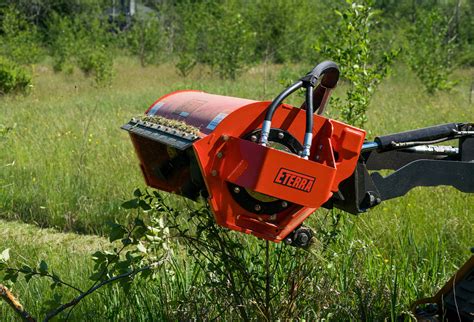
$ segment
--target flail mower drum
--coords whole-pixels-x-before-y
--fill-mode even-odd
[[[150,107],[144,117],[133,119],[122,128],[129,130],[147,184],[152,187],[194,199],[202,195],[207,197],[217,223],[223,226],[276,242],[283,240],[296,230],[300,244],[306,244],[312,236],[308,229],[297,229],[308,216],[329,200],[341,182],[354,172],[365,136],[365,131],[319,115],[322,111],[330,90],[335,87],[339,76],[339,71],[335,63],[325,62],[284,92],[272,103],[210,94],[198,91],[179,91],[163,96]],[[302,87],[306,89],[307,101],[303,109],[281,103],[284,98]],[[314,100],[318,114],[314,114]],[[321,82],[316,86],[318,78]]]
[[[302,226],[303,221],[317,209],[323,206],[327,208],[336,207],[352,213],[360,213],[378,204],[383,200],[401,196],[414,186],[448,184],[466,192],[474,192],[474,180],[472,175],[474,167],[472,125],[461,123],[454,123],[380,137],[373,142],[365,142],[365,131],[332,119],[322,116],[327,101],[339,78],[339,69],[335,63],[327,61],[320,64],[295,83],[287,88],[272,101],[258,101],[210,94],[199,91],[177,91],[162,97],[152,104],[144,116],[134,118],[122,127],[129,132],[138,157],[143,174],[148,185],[163,191],[172,192],[194,200],[202,196],[207,198],[217,224],[275,242],[284,241],[295,246],[306,246],[313,235],[310,230]],[[300,89],[305,89],[306,98],[301,108],[283,104],[283,100]],[[432,146],[425,144],[456,138],[460,139],[460,148]],[[383,169],[400,170],[385,178],[376,173],[369,175],[368,170]],[[421,166],[425,172],[423,178],[416,178]],[[454,174],[444,175],[444,171],[454,172]],[[404,183],[397,186],[397,180]],[[422,162],[434,162],[427,165]]]

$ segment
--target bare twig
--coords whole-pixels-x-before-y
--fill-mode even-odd
[[[36,320],[25,310],[21,304],[13,294],[11,293],[9,289],[4,286],[5,285],[0,284],[0,298],[1,298],[6,301],[21,318],[25,321],[32,322],[36,322]]]

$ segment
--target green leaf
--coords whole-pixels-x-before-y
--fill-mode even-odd
[[[140,252],[145,253],[147,253],[147,249],[141,242],[137,244],[137,248]]]
[[[140,189],[138,188],[136,188],[133,193],[135,197],[139,198],[140,197],[143,195]]]
[[[141,201],[137,198],[135,198],[130,200],[129,200],[125,202],[121,205],[122,208],[127,209],[135,209],[139,207],[139,201]]]
[[[122,239],[123,237],[127,232],[127,231],[124,226],[123,226],[119,224],[114,224],[109,234],[109,241],[112,242],[116,240]]]
[[[152,209],[150,205],[143,200],[140,200],[139,202],[139,206],[143,209],[141,210],[148,211]]]
[[[137,226],[142,227],[146,227],[146,226],[143,220],[137,217],[134,220],[134,224]]]
[[[34,275],[32,274],[25,274],[24,277],[26,282],[29,283],[29,282]]]
[[[3,280],[6,281],[10,281],[14,283],[16,283],[16,282],[18,278],[18,272],[11,270],[7,270],[7,273],[4,275]]]
[[[48,273],[48,267],[47,263],[43,260],[42,259],[39,265],[38,270],[40,273],[40,274],[44,276],[45,275]]]
[[[10,259],[10,255],[9,253],[10,249],[8,248],[4,250],[0,255],[0,261],[5,262],[6,262]]]

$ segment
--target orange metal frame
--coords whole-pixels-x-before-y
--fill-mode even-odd
[[[231,229],[247,233],[276,242],[281,241],[304,221],[312,213],[326,202],[338,188],[339,183],[350,176],[355,168],[365,136],[364,131],[337,121],[314,114],[313,142],[309,161],[292,154],[242,139],[243,136],[257,128],[261,127],[266,109],[270,102],[254,102],[234,111],[219,124],[212,133],[197,141],[193,145],[209,194],[209,202],[217,223]],[[279,214],[271,215],[250,213],[237,204],[228,188],[227,183],[232,183],[295,204]],[[301,109],[284,104],[276,112],[273,119],[273,127],[288,131],[302,143],[305,126],[305,112]]]

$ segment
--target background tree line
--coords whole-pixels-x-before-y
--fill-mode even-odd
[[[344,7],[357,5],[352,1],[219,0],[215,1],[172,0],[149,0],[137,1],[137,10],[131,18],[124,10],[121,14],[111,14],[112,6],[120,8],[119,1],[103,0],[99,1],[5,0],[0,5],[0,58],[2,70],[9,69],[9,73],[3,71],[1,92],[22,88],[31,82],[29,72],[16,65],[26,66],[39,62],[46,56],[52,56],[55,71],[72,72],[74,65],[93,77],[99,85],[110,83],[113,75],[113,57],[122,54],[138,56],[142,65],[172,62],[181,76],[186,77],[197,64],[206,64],[218,77],[234,79],[248,66],[261,63],[279,63],[294,62],[311,64],[326,58],[337,60],[339,54],[346,49],[357,25],[361,26],[368,22],[355,17],[365,14],[355,9],[353,20],[342,30],[337,22],[348,18],[341,14]],[[472,66],[474,62],[474,2],[458,0],[405,0],[401,1],[385,0],[369,1],[358,1],[370,8],[369,18],[377,17],[370,29],[371,53],[369,64],[374,64],[389,51],[403,49],[401,57],[415,70],[430,91],[450,87],[447,77],[450,68],[458,64]]]

